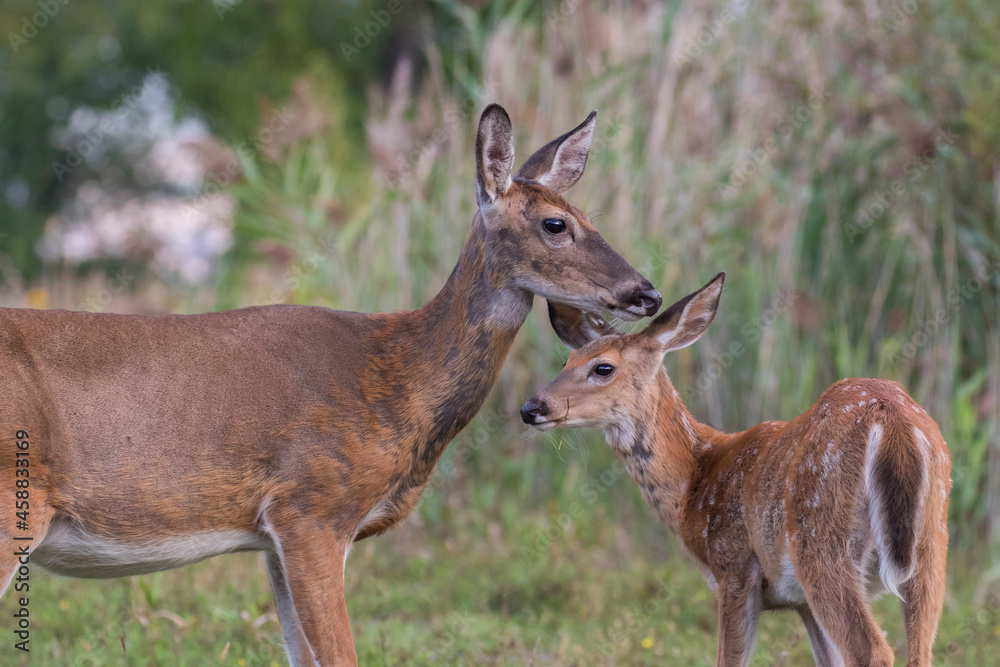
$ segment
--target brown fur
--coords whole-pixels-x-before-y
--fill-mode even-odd
[[[222,531],[251,535],[268,553],[268,567],[291,660],[330,665],[356,662],[343,595],[343,562],[353,541],[382,533],[411,512],[447,444],[477,413],[497,379],[506,355],[537,294],[553,300],[585,304],[596,310],[609,303],[622,314],[653,287],[604,243],[583,212],[565,202],[560,193],[516,176],[505,192],[495,191],[476,214],[456,268],[437,297],[417,311],[370,315],[279,304],[199,315],[159,317],[0,309],[0,497],[0,541],[8,544],[15,521],[13,506],[13,436],[19,428],[30,434],[31,546],[45,563],[45,539],[53,522],[126,549]],[[479,142],[512,159],[510,133],[484,136],[510,125],[505,112],[494,104],[484,112]],[[546,239],[541,221],[554,216],[566,220],[570,241]],[[118,576],[118,568],[94,568],[64,566],[67,574]],[[507,176],[486,154],[476,156],[494,181]],[[0,561],[3,577],[18,567],[8,549]],[[281,599],[291,599],[294,608],[282,609]]]
[[[562,373],[521,410],[525,422],[545,429],[553,426],[602,427],[647,501],[696,559],[719,592],[719,665],[745,665],[750,659],[757,616],[761,610],[794,608],[805,621],[818,665],[892,665],[893,653],[867,608],[867,584],[878,580],[879,565],[913,573],[888,582],[900,584],[911,666],[928,665],[944,594],[950,459],[936,423],[894,382],[870,379],[846,379],[826,389],[813,407],[789,422],[767,421],[740,433],[726,434],[697,422],[684,407],[661,364],[663,353],[695,342],[713,320],[722,286],[721,274],[707,286],[669,308],[642,333],[601,336],[600,327],[587,326],[589,342],[572,354]],[[565,307],[554,328],[573,347],[582,329],[566,330],[580,319]],[[599,363],[613,366],[613,374],[603,378],[593,372]]]

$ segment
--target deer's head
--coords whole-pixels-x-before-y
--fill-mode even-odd
[[[547,430],[556,426],[600,428],[606,430],[627,428],[655,411],[655,401],[659,400],[656,381],[665,353],[693,344],[707,330],[717,311],[726,273],[719,273],[708,284],[672,305],[640,332],[627,335],[620,334],[598,317],[567,306],[550,306],[550,319],[561,340],[574,350],[563,369],[553,381],[522,406],[521,415],[524,422],[540,430]]]
[[[486,108],[481,117],[476,143],[477,177],[476,196],[485,229],[488,261],[492,272],[501,273],[517,288],[545,298],[554,303],[570,305],[586,312],[602,312],[628,321],[655,314],[661,304],[661,297],[651,284],[612,249],[592,225],[584,212],[566,201],[563,196],[582,176],[588,158],[597,113],[593,111],[582,124],[541,148],[513,174],[514,152],[512,127],[508,114],[501,106],[494,104]]]

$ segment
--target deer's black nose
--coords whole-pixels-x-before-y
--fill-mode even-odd
[[[629,301],[629,305],[636,306],[644,310],[646,316],[651,316],[655,314],[662,304],[662,295],[647,281],[632,297]]]
[[[533,397],[523,405],[520,411],[520,415],[523,422],[530,425],[537,423],[539,417],[545,417],[548,413],[548,405],[537,397]]]

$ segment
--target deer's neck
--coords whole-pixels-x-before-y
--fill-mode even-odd
[[[646,423],[635,427],[635,439],[629,448],[621,448],[626,466],[631,475],[640,486],[643,497],[673,531],[679,534],[689,493],[696,487],[712,459],[718,455],[720,445],[727,439],[726,435],[696,420],[682,403],[665,370],[661,369],[657,377],[657,390],[649,396],[648,414],[653,416]]]
[[[477,212],[457,265],[442,289],[424,308],[405,314],[406,350],[400,350],[405,357],[409,412],[422,427],[413,430],[416,437],[411,443],[410,484],[424,484],[447,445],[477,414],[496,382],[516,334],[531,309],[533,295],[513,286],[504,265],[487,255],[484,221]]]

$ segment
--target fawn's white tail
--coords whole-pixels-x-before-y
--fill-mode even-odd
[[[869,501],[871,529],[875,540],[880,580],[891,593],[903,600],[899,587],[912,577],[916,568],[916,544],[928,488],[929,442],[919,428],[893,422],[874,424],[869,431],[865,471],[866,490]]]

